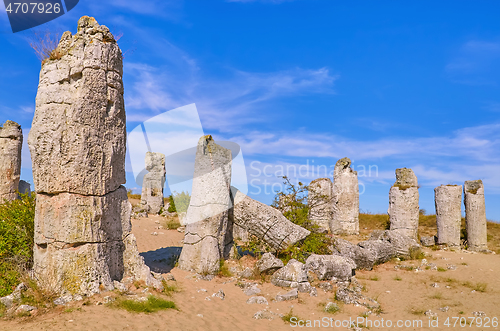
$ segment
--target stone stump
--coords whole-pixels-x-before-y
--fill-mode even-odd
[[[84,16],[78,22],[78,29],[75,35],[65,31],[52,57],[43,61],[41,70],[34,117],[28,140],[32,159],[33,178],[36,191],[34,263],[34,275],[40,286],[60,294],[92,295],[104,289],[113,289],[113,282],[128,277],[143,281],[149,286],[162,287],[161,282],[154,278],[138,253],[130,222],[131,206],[128,201],[126,189],[121,184],[125,183],[126,121],[123,96],[122,75],[122,53],[109,29],[98,24],[94,18]]]
[[[200,138],[197,148],[191,198],[185,219],[186,227],[183,248],[179,260],[179,268],[202,274],[216,274],[220,267],[220,260],[228,257],[233,244],[232,235],[233,231],[229,219],[229,210],[232,206],[230,195],[231,171],[232,157],[231,151],[216,144],[211,136],[207,135]]]
[[[485,208],[484,187],[481,180],[475,180],[473,181],[465,181],[464,188],[464,199],[466,219],[466,226],[468,250],[475,251],[484,251],[488,250],[487,243],[487,225]]]
[[[148,172],[143,178],[142,192],[141,197],[141,206],[153,214],[159,214],[164,205],[163,186],[164,188],[166,170],[165,169],[165,155],[160,153],[147,152],[145,159],[146,169]]]
[[[462,186],[454,185],[442,185],[434,189],[435,195],[436,220],[437,228],[437,244],[446,244],[449,246],[460,246],[461,213],[462,193]]]
[[[332,202],[333,200],[333,217],[330,223],[330,230],[334,233],[338,233],[340,226],[340,231],[347,235],[359,234],[359,190],[357,174],[358,173],[351,168],[351,160],[348,158],[344,158],[337,161],[334,170],[333,193]]]
[[[330,225],[333,221],[333,211],[332,194],[333,186],[332,181],[328,178],[320,178],[313,181],[309,184],[308,204],[309,206],[309,219],[323,230],[330,231]],[[340,230],[340,224],[338,224],[335,233]]]
[[[15,200],[18,196],[17,192],[19,187],[21,164],[21,152],[23,137],[20,125],[12,121],[7,120],[3,125],[0,125],[0,203],[4,203],[4,200],[10,201]]]
[[[389,193],[389,207],[388,212],[390,219],[390,230],[394,230],[417,241],[419,216],[419,200],[418,183],[417,178],[412,170],[407,168],[396,169],[396,181]]]

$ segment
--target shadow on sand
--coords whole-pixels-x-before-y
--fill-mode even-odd
[[[182,247],[166,247],[151,251],[140,253],[140,255],[144,257],[145,264],[154,272],[161,273],[167,273],[171,271],[174,267],[181,253]]]

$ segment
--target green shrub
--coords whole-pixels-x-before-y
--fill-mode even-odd
[[[281,210],[286,218],[292,222],[312,232],[311,234],[301,241],[282,250],[277,252],[277,256],[286,263],[291,259],[295,259],[303,263],[312,254],[327,255],[331,254],[330,248],[333,244],[333,237],[319,231],[319,227],[309,219],[309,211],[310,207],[307,198],[309,187],[300,182],[296,185],[292,184],[287,176],[283,176],[285,188],[285,192],[277,192],[272,206]]]
[[[173,192],[175,193],[170,195],[169,200],[170,204],[169,205],[168,212],[172,213],[175,212],[187,212],[188,206],[189,208],[190,198],[191,198],[188,192],[180,192],[182,193]],[[175,204],[174,202],[175,199]]]
[[[10,294],[14,288],[18,285],[20,276],[20,270],[23,268],[31,268],[33,256],[34,234],[35,196],[30,197],[26,194],[21,194],[21,199],[8,202],[0,205],[0,296],[4,296]]]
[[[165,300],[151,295],[148,297],[147,301],[125,300],[117,300],[114,306],[125,309],[131,312],[139,312],[150,313],[166,309],[177,309],[177,308],[174,302]]]

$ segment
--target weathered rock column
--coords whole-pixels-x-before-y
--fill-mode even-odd
[[[2,125],[0,125],[0,204],[5,200],[10,201],[15,200],[18,196],[17,191],[19,186],[21,165],[21,152],[23,137],[20,125],[12,121],[7,121]]]
[[[357,174],[358,173],[351,168],[351,160],[347,157],[337,161],[334,171],[333,192],[333,217],[330,223],[330,230],[334,233],[338,232],[339,223],[342,232],[346,234],[359,234],[359,190]]]
[[[165,155],[160,153],[147,152],[145,158],[146,169],[149,172],[144,176],[143,181],[141,199],[141,204],[144,208],[148,209],[151,214],[158,214],[164,206],[163,188],[165,181],[165,176],[166,172],[165,167]]]
[[[390,230],[395,230],[402,234],[417,240],[419,216],[419,200],[418,183],[417,178],[411,169],[402,168],[396,170],[396,181],[389,193],[389,207],[388,212],[390,219]]]
[[[330,224],[333,223],[333,205],[332,201],[333,187],[332,181],[328,178],[320,178],[313,181],[309,185],[308,203],[309,207],[309,219],[324,230],[330,230]],[[335,231],[331,231],[335,233],[340,230],[340,223],[337,224]]]
[[[474,181],[465,181],[464,188],[464,199],[466,219],[467,240],[468,250],[475,251],[485,251],[488,249],[487,244],[487,225],[485,208],[484,187],[481,180],[476,180]]]
[[[230,195],[231,172],[232,156],[231,151],[216,144],[211,136],[207,135],[200,138],[197,148],[191,198],[185,220],[186,228],[183,248],[179,260],[179,268],[203,274],[216,274],[220,267],[220,260],[228,257],[232,246],[232,224],[229,224],[229,210],[232,206]]]
[[[461,213],[462,193],[462,186],[452,185],[442,185],[434,189],[435,195],[436,220],[437,228],[437,244],[446,244],[449,246],[460,246]]]
[[[43,62],[36,102],[36,109],[28,140],[32,159],[33,178],[37,195],[35,218],[34,275],[41,286],[55,291],[60,294],[74,294],[91,295],[103,289],[113,289],[113,281],[120,281],[125,277],[143,280],[146,284],[161,287],[161,283],[154,278],[138,253],[130,222],[131,206],[128,201],[126,189],[120,184],[125,183],[126,122],[123,96],[122,75],[122,53],[107,27],[99,25],[94,18],[84,16],[78,22],[78,31],[74,36],[69,32],[64,33],[58,46],[51,57]]]

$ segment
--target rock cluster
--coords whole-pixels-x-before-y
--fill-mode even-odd
[[[148,172],[143,178],[142,192],[141,197],[141,207],[153,214],[159,214],[164,206],[163,187],[164,187],[166,171],[165,168],[165,155],[160,153],[147,152],[145,158],[146,169]]]
[[[390,229],[397,231],[406,236],[417,239],[419,214],[419,197],[417,177],[411,169],[403,168],[396,170],[396,181],[389,191],[389,207],[388,212],[390,219]]]
[[[7,121],[2,125],[0,125],[0,202],[1,204],[4,200],[11,201],[17,198],[18,196],[17,192],[19,188],[21,165],[21,152],[23,137],[20,125],[12,121]]]
[[[126,277],[143,280],[147,285],[162,287],[161,283],[154,278],[138,253],[130,222],[131,209],[126,190],[121,184],[125,183],[126,122],[123,96],[121,51],[108,28],[97,23],[94,18],[84,16],[78,22],[78,32],[74,35],[65,31],[55,52],[60,55],[56,58],[44,60],[40,75],[40,82],[36,99],[36,109],[28,141],[32,159],[33,177],[37,195],[35,218],[34,274],[40,285],[62,294],[74,294],[91,295],[103,289],[112,289],[114,280],[121,280]]]
[[[435,193],[436,222],[437,226],[437,244],[446,244],[449,246],[460,246],[461,213],[462,191],[462,186],[454,185],[442,185],[434,189]]]
[[[328,178],[320,178],[313,181],[309,184],[308,204],[309,208],[309,218],[314,224],[318,225],[320,229],[326,231],[331,230],[333,234],[341,231],[340,223],[333,224],[333,205],[332,201],[333,187],[332,181]]]
[[[333,193],[333,217],[330,223],[330,229],[333,233],[337,233],[339,225],[342,232],[349,235],[359,234],[359,190],[357,174],[358,173],[351,168],[351,160],[348,158],[344,158],[337,161],[334,170]]]
[[[485,208],[484,190],[484,186],[481,180],[477,180],[473,181],[466,181],[464,187],[464,199],[466,219],[467,240],[468,250],[475,251],[487,251],[487,228]]]

